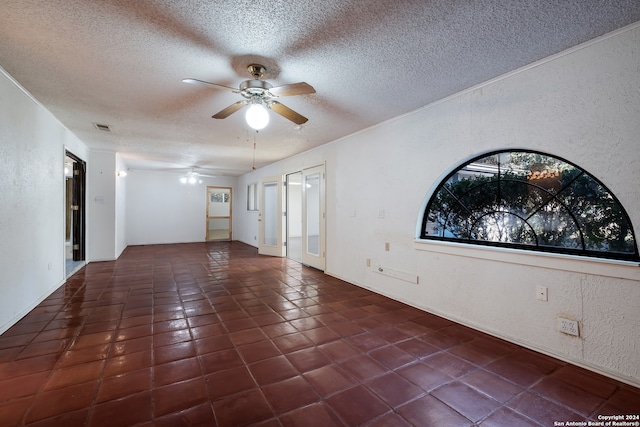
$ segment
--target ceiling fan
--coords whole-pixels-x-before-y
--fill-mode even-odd
[[[197,168],[191,167],[189,171],[184,175],[180,177],[180,182],[184,184],[188,183],[193,185],[197,183],[202,185],[202,178],[205,177],[215,178],[216,175],[205,174],[201,172],[196,171]]]
[[[246,106],[250,105],[247,115],[247,122],[255,129],[262,129],[268,123],[268,114],[265,107],[299,125],[304,124],[308,119],[274,99],[280,97],[302,95],[315,93],[315,89],[309,84],[302,82],[275,87],[260,78],[266,73],[266,68],[259,64],[250,64],[247,70],[253,79],[242,82],[238,89],[227,86],[191,78],[181,80],[186,83],[202,85],[217,89],[222,89],[238,93],[246,99],[234,103],[212,116],[212,118],[223,119]],[[253,125],[249,116],[257,111],[254,110],[264,110],[259,113],[266,122]]]

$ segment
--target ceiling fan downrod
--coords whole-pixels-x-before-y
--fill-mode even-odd
[[[247,70],[251,76],[252,76],[257,80],[261,78],[266,72],[267,71],[265,67],[259,64],[250,64],[247,68]]]

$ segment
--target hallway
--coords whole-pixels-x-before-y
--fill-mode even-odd
[[[640,393],[638,389],[495,338],[349,284],[288,259],[258,256],[256,249],[237,241],[128,247],[118,261],[90,263],[18,323],[0,336],[0,426],[71,426],[250,426],[553,426],[555,421],[598,421],[598,415],[640,414]]]

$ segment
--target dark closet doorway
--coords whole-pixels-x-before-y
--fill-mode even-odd
[[[85,221],[86,163],[75,155],[67,151],[65,157],[64,171],[65,177],[65,272],[67,277],[85,264],[85,232],[86,226]]]

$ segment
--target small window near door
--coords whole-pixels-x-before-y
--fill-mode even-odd
[[[247,190],[247,210],[250,211],[257,211],[258,209],[258,198],[257,183],[253,183],[248,185]]]

